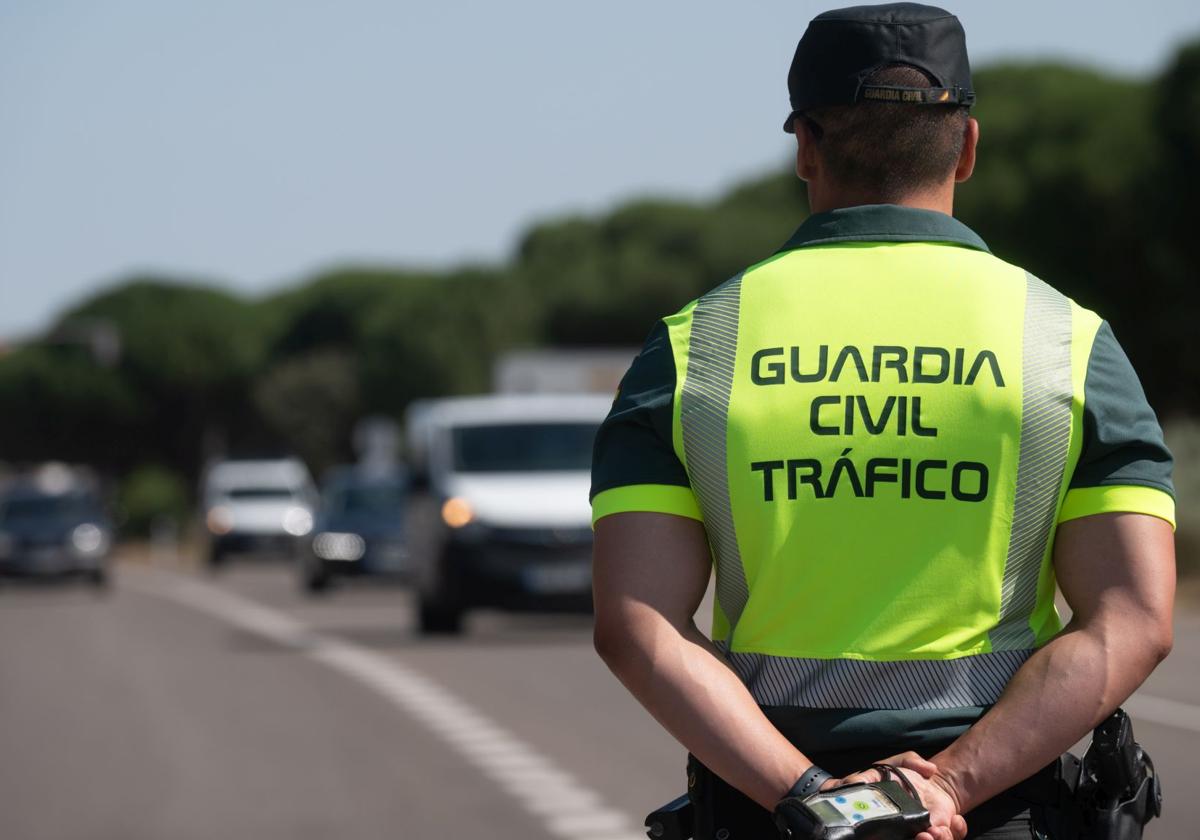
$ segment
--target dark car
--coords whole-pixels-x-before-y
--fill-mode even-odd
[[[0,496],[0,575],[28,577],[80,575],[97,587],[107,583],[107,568],[113,533],[111,522],[97,493],[81,486],[49,487],[30,482],[9,486]]]
[[[412,574],[411,556],[405,539],[404,516],[408,486],[405,474],[400,469],[372,470],[355,467],[345,467],[333,471],[324,483],[312,534],[300,563],[301,584],[311,593],[325,592],[339,578],[373,578],[403,583],[408,581]]]

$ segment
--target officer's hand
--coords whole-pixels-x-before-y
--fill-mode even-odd
[[[935,775],[937,771],[937,765],[913,751],[908,751],[879,760],[876,764],[884,764],[914,771],[927,779]],[[839,780],[833,781],[832,786],[838,786],[857,783],[871,783],[881,781],[883,777],[882,772],[873,768],[851,774]],[[822,786],[822,790],[828,789],[830,783]]]
[[[914,786],[922,802],[930,813],[930,829],[918,834],[916,840],[964,840],[967,830],[966,820],[961,813],[957,798],[949,782],[940,776],[935,775],[927,779],[914,771],[902,768],[900,770]]]
[[[948,781],[936,774],[936,765],[914,753],[909,752],[897,755],[879,762],[897,767],[913,785],[922,803],[930,814],[930,828],[916,836],[915,840],[963,840],[967,830],[965,818],[961,815],[957,797]],[[873,768],[846,777],[840,782],[846,784],[881,781],[881,773]]]
[[[877,763],[915,771],[928,780],[937,773],[937,765],[913,751],[908,751],[883,759]],[[879,771],[871,771],[877,774]]]

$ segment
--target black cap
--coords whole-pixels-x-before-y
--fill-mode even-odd
[[[825,12],[812,20],[797,47],[787,78],[792,110],[783,130],[792,132],[792,120],[799,114],[816,107],[852,104],[864,100],[919,104],[955,104],[969,106],[975,101],[963,29],[957,17],[942,9],[915,3],[896,3],[854,7]],[[931,88],[916,88],[863,84],[874,70],[893,64],[907,65],[925,72],[931,79]]]

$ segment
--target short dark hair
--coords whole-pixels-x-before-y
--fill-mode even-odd
[[[881,201],[893,201],[918,190],[942,183],[954,170],[961,152],[968,109],[957,105],[923,105],[867,100],[853,104],[814,109],[802,115],[817,138],[818,150],[833,179],[841,185],[879,194]],[[932,86],[929,78],[922,70],[906,65],[891,65],[878,69],[867,78],[865,84],[928,88]]]

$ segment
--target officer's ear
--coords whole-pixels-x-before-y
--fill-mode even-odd
[[[975,118],[969,117],[966,122],[964,129],[963,142],[955,172],[955,183],[961,183],[967,181],[971,176],[975,167],[977,146],[979,141],[980,133],[979,124]]]
[[[793,129],[797,144],[796,174],[802,181],[809,182],[819,173],[819,154],[817,143],[816,129],[810,120],[798,116],[793,119]]]

